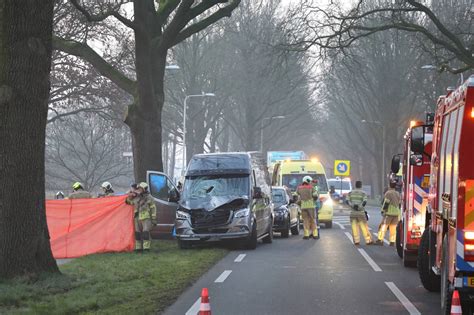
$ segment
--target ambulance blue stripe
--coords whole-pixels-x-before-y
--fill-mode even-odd
[[[423,200],[423,197],[416,193],[416,191],[414,188],[415,195],[415,199],[418,203],[422,204]],[[415,185],[421,188],[422,179],[418,177],[415,177]],[[420,210],[422,209],[418,209],[416,210]],[[421,190],[423,190],[422,188]]]

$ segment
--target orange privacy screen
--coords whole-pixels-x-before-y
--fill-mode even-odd
[[[46,207],[47,220],[51,241],[51,246],[53,255],[56,259],[61,258],[73,258],[96,253],[130,251],[134,249],[134,237],[133,208],[125,203],[126,196],[113,197],[90,199],[46,200]]]

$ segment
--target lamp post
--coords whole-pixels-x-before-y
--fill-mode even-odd
[[[379,121],[373,121],[361,120],[362,123],[373,124],[380,126],[382,130],[382,163],[381,182],[381,196],[382,194],[384,189],[385,177],[385,126]]]
[[[187,102],[190,98],[207,97],[215,97],[215,93],[208,93],[202,92],[202,94],[187,95],[184,100],[183,111],[183,153],[182,170],[182,174],[184,175],[186,164],[186,128],[187,106]]]
[[[270,121],[274,119],[284,119],[287,117],[285,116],[273,116],[269,117],[266,117],[261,120],[261,126],[260,143],[260,151],[263,152],[263,139],[264,121],[266,120],[270,120]]]
[[[180,67],[179,66],[175,64],[170,64],[172,65],[167,65],[165,66],[165,70],[180,70]]]

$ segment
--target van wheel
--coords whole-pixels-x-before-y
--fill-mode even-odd
[[[299,235],[300,229],[300,221],[298,217],[297,219],[297,223],[293,228],[292,226],[291,231],[292,235]]]
[[[250,236],[248,240],[245,241],[244,246],[247,249],[252,250],[256,249],[257,245],[257,240],[258,242],[257,235],[257,229],[256,222],[253,222],[252,227],[252,231]]]
[[[440,292],[440,277],[433,272],[430,267],[430,255],[432,254],[436,255],[435,250],[430,250],[430,236],[430,231],[432,234],[432,239],[436,239],[433,235],[436,233],[431,232],[428,227],[423,233],[420,243],[418,254],[418,270],[421,282],[425,289],[431,292]]]
[[[447,262],[448,258],[448,249],[447,234],[443,241],[442,263],[441,270],[441,307],[442,311],[441,314],[445,314],[449,315],[451,307],[451,301],[453,292],[451,291],[449,283],[449,267]]]
[[[181,249],[190,249],[192,248],[192,244],[188,241],[183,241],[179,239],[178,240],[178,247]]]
[[[262,239],[263,243],[269,244],[273,242],[273,229],[271,225],[270,226],[269,231],[267,236]]]
[[[397,253],[400,258],[403,258],[403,248],[401,240],[401,236],[403,232],[402,221],[399,221],[397,225],[396,232],[396,247]]]

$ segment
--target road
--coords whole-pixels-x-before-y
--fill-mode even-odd
[[[210,295],[212,312],[216,314],[402,314],[439,314],[439,294],[426,291],[421,285],[416,268],[404,268],[393,246],[354,246],[350,237],[350,228],[348,212],[336,210],[333,229],[321,228],[321,240],[302,240],[302,236],[291,236],[287,239],[275,237],[273,244],[260,244],[255,251],[238,250],[233,251],[201,277],[197,282],[181,295],[177,301],[165,311],[165,314],[197,314],[201,289],[207,286]],[[379,209],[372,207],[368,207],[370,228],[375,232],[380,221]]]

